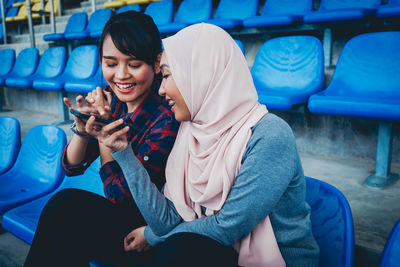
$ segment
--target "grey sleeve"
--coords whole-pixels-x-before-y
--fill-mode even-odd
[[[161,236],[166,234],[171,231],[174,227],[182,221],[182,219],[176,210],[172,202],[165,198],[165,197],[151,181],[149,176],[146,170],[134,154],[129,145],[127,148],[121,151],[113,153],[113,158],[117,161],[121,168],[127,181],[131,193],[142,215],[147,223],[157,236]]]
[[[231,245],[248,235],[256,225],[260,223],[273,209],[287,189],[290,182],[297,170],[297,153],[294,138],[290,129],[286,124],[280,124],[270,128],[258,129],[257,133],[253,135],[249,142],[245,153],[243,157],[241,169],[222,209],[215,215],[199,219],[189,222],[183,222],[178,225],[167,235],[158,239],[160,241],[169,236],[175,233],[182,232],[188,232],[201,234],[210,237],[224,245]],[[152,242],[156,242],[157,239],[153,236]],[[151,229],[148,229],[149,237],[151,236]]]

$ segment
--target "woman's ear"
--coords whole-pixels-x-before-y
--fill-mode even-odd
[[[157,56],[157,58],[154,65],[154,70],[156,74],[160,73],[160,63],[162,55],[162,53],[159,53]]]

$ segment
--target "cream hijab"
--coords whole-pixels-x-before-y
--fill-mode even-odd
[[[167,161],[165,194],[174,204],[179,213],[185,221],[191,221],[204,216],[201,211],[201,207],[205,207],[207,216],[217,213],[222,207],[229,193],[241,166],[241,160],[248,141],[252,133],[251,129],[267,112],[266,107],[258,103],[258,98],[248,66],[241,51],[229,34],[216,26],[202,23],[185,28],[173,36],[163,40],[164,49],[170,69],[177,86],[185,101],[191,114],[191,120],[181,124],[176,141]],[[247,237],[237,242],[234,247],[239,253],[239,266],[285,266],[277,244],[268,216],[264,221],[257,225]]]

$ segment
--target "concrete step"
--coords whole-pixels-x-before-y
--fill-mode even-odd
[[[96,5],[96,9],[99,9],[104,8],[104,3],[108,1],[109,0],[97,0],[95,1]],[[92,3],[90,2],[92,1],[84,1],[80,3],[81,7],[89,7],[91,8]]]
[[[9,49],[14,49],[17,56],[19,53],[19,52],[26,48],[30,48],[31,46],[30,42],[26,42],[24,43],[13,43],[5,45],[4,44],[0,46],[0,50]],[[36,49],[37,47],[41,56],[45,50],[49,48],[49,43],[45,42],[41,41],[43,42],[37,42],[36,45]]]

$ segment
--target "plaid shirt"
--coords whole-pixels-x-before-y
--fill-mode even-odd
[[[167,102],[163,99],[153,90],[144,102],[132,113],[127,113],[127,107],[126,103],[119,101],[113,92],[107,86],[106,90],[111,91],[112,95],[111,108],[111,114],[114,119],[123,118],[125,123],[129,125],[130,129],[127,134],[127,138],[130,143],[134,153],[147,171],[153,183],[160,189],[165,184],[165,168],[168,156],[172,148],[180,124],[175,120]],[[105,196],[113,203],[126,204],[130,204],[133,200],[126,181],[121,169],[116,161],[112,161],[103,165],[99,171],[104,187]],[[88,144],[84,160],[79,165],[69,165],[65,163],[66,147],[62,156],[62,164],[67,176],[72,176],[82,174],[99,155],[99,150],[98,141],[92,137]]]

